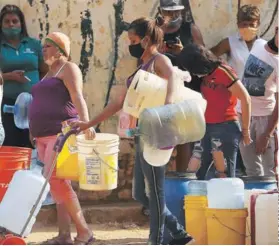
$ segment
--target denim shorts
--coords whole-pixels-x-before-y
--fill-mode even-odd
[[[237,154],[242,135],[240,125],[238,121],[230,121],[221,123],[213,124],[206,124],[206,132],[204,138],[199,142],[195,143],[193,152],[194,156],[201,158],[202,163],[198,175],[199,179],[204,179],[207,173],[209,167],[213,159],[211,154],[215,151],[219,151],[223,153],[224,161],[227,168],[226,172],[227,172],[228,177],[235,177],[235,173]]]

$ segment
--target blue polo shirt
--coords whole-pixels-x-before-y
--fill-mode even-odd
[[[22,38],[20,44],[16,48],[11,45],[4,40],[1,41],[0,48],[0,67],[3,73],[11,72],[17,70],[25,70],[25,75],[32,81],[24,83],[20,83],[15,81],[10,81],[8,80],[4,81],[4,97],[12,99],[16,99],[19,94],[23,92],[31,92],[31,87],[35,84],[40,81],[39,74],[39,66],[43,61],[42,50],[42,46],[40,41],[30,37]]]

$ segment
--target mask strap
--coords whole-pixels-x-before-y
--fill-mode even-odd
[[[144,48],[142,47],[144,49],[144,51],[141,57],[140,56],[140,60],[144,55],[146,51],[146,49],[148,45],[147,43]],[[145,38],[145,37],[141,40],[140,45],[142,46],[142,42]]]

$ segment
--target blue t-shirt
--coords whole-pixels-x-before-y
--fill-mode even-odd
[[[14,47],[8,43],[4,40],[1,41],[0,48],[0,67],[3,73],[11,72],[17,70],[25,70],[25,75],[32,81],[24,83],[20,83],[16,81],[12,81],[6,80],[4,83],[4,97],[12,99],[16,99],[19,94],[23,92],[31,92],[31,87],[35,84],[40,81],[39,74],[39,66],[43,61],[42,50],[42,46],[40,41],[30,37],[22,38],[17,48]]]

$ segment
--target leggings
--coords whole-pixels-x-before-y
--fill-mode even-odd
[[[55,172],[55,168],[54,170],[51,177],[49,182],[50,184],[50,191],[53,198],[57,204],[60,204],[65,203],[70,200],[77,199],[77,196],[71,185],[71,182],[68,180],[57,178]],[[50,170],[53,162],[54,155],[53,148],[57,138],[57,136],[51,136],[47,137],[41,137],[36,139],[37,148],[39,160],[44,163],[44,176],[46,177]]]

